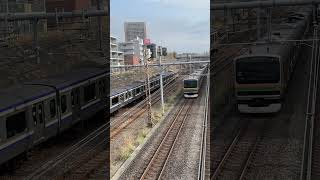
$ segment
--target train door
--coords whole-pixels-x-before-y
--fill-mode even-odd
[[[44,120],[45,115],[44,113],[43,102],[42,102],[35,104],[32,108],[32,115],[34,127],[34,144],[38,144],[39,143],[45,139],[44,134],[44,129],[45,125]]]
[[[71,103],[73,116],[73,120],[74,122],[78,122],[80,119],[80,117],[81,113],[80,115],[81,110],[80,103],[80,92],[79,88],[76,88],[71,91]]]

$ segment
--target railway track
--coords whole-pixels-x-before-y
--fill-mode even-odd
[[[146,103],[146,99],[144,99],[136,105],[136,106],[129,110],[119,117],[118,117],[112,121],[111,122],[111,134],[110,136],[112,140],[116,135],[117,135],[125,128],[128,126],[138,118],[142,116],[147,110]],[[166,85],[164,87],[164,92],[165,90],[167,94],[171,94],[175,89],[176,87],[173,82],[177,79],[174,79]],[[151,95],[151,101],[153,105],[161,100],[160,93],[160,89]]]
[[[206,90],[205,107],[204,118],[202,129],[202,139],[200,147],[199,165],[198,170],[198,180],[201,180],[208,179],[210,175],[210,148],[209,144],[210,140],[210,133],[208,133],[208,129],[210,129],[209,122],[210,124],[210,111],[209,101],[210,102],[209,90],[210,86],[210,78],[208,75],[205,83],[202,84],[206,84]]]
[[[85,162],[87,162],[96,154],[107,148],[108,138],[108,128],[109,124],[106,123],[89,135],[65,151],[53,159],[41,166],[34,172],[25,179],[50,179],[59,178],[64,176],[74,169],[80,166]]]
[[[320,177],[320,170],[319,166],[320,161],[318,160],[320,155],[319,145],[319,129],[318,131],[319,123],[319,119],[316,115],[317,111],[316,112],[316,108],[319,102],[317,94],[319,90],[318,82],[319,80],[319,42],[314,40],[312,46],[311,68],[309,74],[309,81],[307,102],[307,106],[305,124],[304,141],[302,159],[302,163],[300,177],[301,180],[307,179],[308,180],[313,178],[318,179],[315,177]],[[318,29],[314,29],[313,34],[313,39],[318,39]]]
[[[49,161],[43,165],[37,170],[28,176],[27,179],[45,179],[66,177],[74,179],[85,179],[98,168],[102,166],[109,161],[109,156],[105,156],[110,153],[107,147],[109,139],[105,137],[109,137],[109,133],[110,123],[105,123],[99,128],[83,139],[71,147],[55,158]],[[144,111],[139,114],[136,112],[132,113],[135,115],[129,117],[132,121],[142,114],[146,109],[142,108]],[[153,102],[159,101],[161,99],[155,94],[152,96],[154,97]],[[170,82],[167,90],[172,91],[174,86]],[[121,128],[118,128],[118,134],[125,127],[130,124],[126,124],[126,126],[121,126]],[[138,104],[144,104],[143,101]],[[114,133],[112,137],[113,137],[117,134]],[[131,113],[126,113],[129,115]]]
[[[157,149],[153,155],[147,166],[143,172],[140,178],[141,179],[161,179],[162,174],[164,169],[173,149],[178,137],[181,130],[189,114],[188,113],[190,110],[192,106],[194,100],[184,100],[183,104],[180,108],[177,114],[176,114],[172,123],[163,136],[163,137],[160,144],[157,148]]]
[[[311,175],[311,179],[320,179],[320,130],[319,132],[320,124],[320,118],[319,116],[315,119],[314,128],[315,126],[314,138],[312,154],[312,160],[311,167],[312,165]]]
[[[265,121],[257,121],[245,120],[244,124],[240,127],[237,133],[229,147],[227,149],[222,158],[222,159],[216,167],[213,173],[211,178],[212,180],[223,179],[244,179],[246,176],[247,170],[250,165],[251,159],[254,155],[258,144],[264,133],[264,129]]]

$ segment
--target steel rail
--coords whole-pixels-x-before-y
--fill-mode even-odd
[[[202,130],[202,139],[200,147],[199,163],[198,170],[198,180],[204,180],[206,176],[205,171],[207,145],[207,132],[208,124],[209,98],[210,77],[210,76],[208,73],[206,84],[206,90],[205,107],[204,118]]]
[[[179,110],[170,126],[166,132],[166,133],[161,141],[160,145],[158,146],[156,151],[153,155],[142,175],[140,179],[148,179],[148,173],[150,173],[152,169],[152,165],[156,164],[155,162],[157,157],[159,157],[159,153],[161,152],[162,148],[166,147],[165,143],[168,143],[168,140],[171,139],[172,140],[171,145],[168,150],[165,157],[162,157],[166,160],[165,161],[161,166],[157,167],[161,169],[159,175],[157,172],[156,176],[159,177],[156,179],[160,179],[161,176],[164,168],[175,144],[177,140],[184,123],[188,116],[188,112],[192,106],[192,101],[185,101],[184,103]],[[177,132],[172,135],[174,136],[170,138],[171,132],[173,132],[175,128],[175,126],[178,126]],[[178,122],[182,112],[184,112],[181,122],[181,123]]]
[[[105,123],[96,130],[81,140],[77,143],[73,145],[65,151],[59,155],[55,158],[49,161],[40,167],[33,173],[26,177],[26,179],[41,179],[41,175],[42,176],[60,163],[62,162],[69,157],[75,152],[83,147],[89,143],[93,140],[98,136],[107,131],[108,123]]]
[[[315,106],[315,102],[317,87],[317,79],[319,68],[319,42],[315,39],[313,42],[312,50],[311,63],[310,67],[311,69],[309,74],[308,93],[307,105],[305,123],[304,141],[302,158],[302,162],[300,176],[300,180],[311,179],[312,159],[312,149],[313,133],[313,129]],[[318,27],[315,27],[313,34],[313,35],[317,40],[318,36]]]

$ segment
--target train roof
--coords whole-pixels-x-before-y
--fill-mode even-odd
[[[96,68],[85,68],[59,75],[32,81],[26,82],[25,84],[21,84],[9,87],[5,89],[0,89],[0,113],[5,111],[9,109],[18,107],[18,106],[45,96],[55,93],[54,89],[50,87],[37,85],[25,85],[28,84],[44,84],[54,86],[60,90],[68,87],[73,85],[107,73],[106,69]]]
[[[201,74],[202,76],[204,71],[206,67],[206,66],[203,68],[197,69],[186,78],[183,80],[188,80],[192,79],[197,80],[201,77]]]
[[[61,74],[59,75],[53,76],[39,80],[28,82],[28,84],[35,83],[41,83],[54,86],[56,87],[60,90],[65,88],[93,78],[98,77],[102,75],[105,75],[109,72],[104,68],[84,68],[86,69],[82,69],[71,71],[65,74]]]
[[[50,94],[55,92],[50,88],[48,87],[38,86],[37,86],[16,85],[9,88],[3,89],[0,90],[0,97],[1,101],[0,102],[0,113],[28,102],[33,100]]]
[[[111,94],[110,95],[111,97],[122,93],[129,90],[133,89],[137,87],[145,84],[145,81],[143,80],[139,80],[141,81],[135,81],[131,83],[131,84],[121,88],[116,88],[111,90]],[[155,81],[153,80],[158,80],[160,78],[159,74],[156,75],[150,78],[150,82]],[[164,72],[163,75],[166,76],[174,74],[174,72],[170,72],[170,71],[168,72]]]

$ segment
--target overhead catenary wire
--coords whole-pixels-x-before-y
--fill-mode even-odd
[[[223,3],[212,3],[210,7],[211,10],[221,10],[234,9],[253,8],[263,8],[272,7],[291,6],[311,5],[315,5],[320,4],[320,0],[269,0],[267,1],[259,1],[243,2]]]

